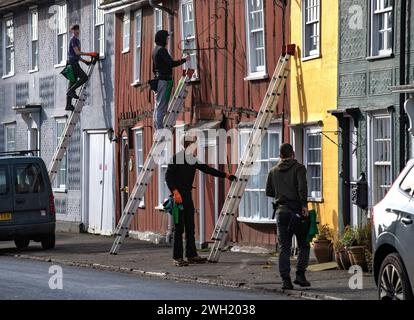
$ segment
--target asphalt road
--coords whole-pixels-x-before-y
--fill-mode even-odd
[[[97,300],[117,299],[124,300],[190,300],[194,299],[201,300],[290,300],[294,298],[281,295],[236,289],[215,287],[206,285],[145,278],[137,276],[113,272],[109,272],[91,269],[65,266],[61,266],[54,269],[54,265],[50,263],[0,256],[0,300],[26,299]],[[59,277],[61,269],[62,277]],[[51,290],[50,285],[55,288]],[[62,289],[58,288],[62,285]]]

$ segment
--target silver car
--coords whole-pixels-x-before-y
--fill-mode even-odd
[[[397,179],[387,194],[382,201],[373,207],[371,216],[371,220],[373,228],[373,241],[374,259],[373,264],[375,280],[377,284],[379,300],[412,300],[414,288],[414,204],[414,160],[411,160]]]

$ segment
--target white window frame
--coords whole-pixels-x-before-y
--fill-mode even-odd
[[[67,192],[68,180],[68,164],[67,153],[66,151],[59,166],[58,167],[58,171],[55,178],[54,183],[53,191],[56,192]],[[62,117],[64,118],[55,118],[55,146],[57,146],[60,140],[60,136],[58,136],[58,134],[59,126],[63,126],[62,130],[62,134],[66,124],[67,120],[66,117]],[[59,178],[59,174],[61,171],[65,172],[65,179],[64,183],[62,183],[58,180]],[[61,164],[63,163],[65,164],[63,168],[62,168]]]
[[[144,153],[144,138],[143,136],[144,132],[143,128],[134,128],[134,132],[135,152],[135,160],[136,178],[137,180],[141,171],[143,170],[144,166],[145,159],[144,158],[145,154]],[[139,208],[145,208],[145,197],[143,197],[139,204]],[[139,143],[137,142],[140,142],[141,148],[139,148]]]
[[[65,66],[67,61],[68,43],[68,25],[67,10],[67,6],[66,2],[56,4],[58,8],[56,14],[56,33],[55,31],[56,37],[56,63],[55,67],[60,67]],[[62,57],[61,61],[59,61],[59,37],[62,37]]]
[[[4,148],[6,152],[16,151],[16,124],[14,123],[10,123],[12,124],[5,124],[4,129],[5,130],[4,135],[5,143]],[[8,132],[9,130],[13,130],[14,132],[14,140],[9,141],[8,138]],[[11,143],[15,146],[13,148],[9,148],[9,144]],[[11,150],[12,149],[14,150]]]
[[[193,81],[198,80],[197,57],[197,41],[196,37],[195,8],[193,0],[180,0],[180,19],[181,31],[182,47],[184,50],[187,46],[192,48],[189,54],[192,59],[188,62],[187,62],[182,66],[186,69],[190,68],[195,70],[195,71],[191,80]],[[184,21],[184,14],[183,10],[186,9],[188,5],[192,5],[193,16],[193,20]],[[187,22],[193,24],[194,35],[185,35],[184,30],[184,24]],[[187,45],[187,43],[191,43],[194,45]]]
[[[136,12],[135,17],[135,32],[134,65],[134,84],[139,84],[141,81],[141,72],[142,50],[142,9],[141,9]]]
[[[265,27],[264,4],[264,0],[257,0],[262,2],[262,9],[257,11],[250,12],[249,3],[250,0],[246,0],[245,2],[246,18],[246,28],[247,60],[247,75],[245,80],[250,80],[263,79],[267,77],[266,56],[266,50]],[[262,24],[263,24],[261,28],[253,29],[250,23],[250,14],[261,14]],[[259,47],[253,49],[252,39],[252,35],[255,33],[262,33],[263,48]],[[253,51],[257,51],[262,49],[263,53],[263,65],[254,66],[252,61],[256,59],[256,55],[253,56]]]
[[[37,6],[34,6],[29,8],[28,21],[28,26],[29,26],[28,30],[29,38],[29,73],[31,73],[39,71],[39,47],[38,26],[39,26],[38,21],[38,11]],[[33,50],[35,44],[37,48],[36,65],[33,64]]]
[[[302,53],[302,60],[312,59],[320,57],[321,37],[320,16],[321,18],[321,0],[302,0],[302,44],[303,48]],[[313,38],[317,38],[316,44],[317,48],[312,50],[309,48],[311,41],[312,43]],[[308,13],[311,15],[309,17]]]
[[[3,36],[2,34],[3,42],[2,46],[3,48],[3,64],[2,69],[3,79],[14,76],[15,70],[15,46],[14,23],[14,19],[12,14],[5,16],[3,20]],[[7,25],[11,20],[11,28],[10,26],[11,32],[10,30],[12,40],[11,44],[7,45],[7,32],[8,30]],[[10,70],[7,74],[7,62],[8,64],[7,57],[7,51],[10,50]]]
[[[99,53],[100,60],[101,58],[102,60],[105,56],[105,15],[103,10],[99,9],[99,7],[101,0],[95,0],[94,5],[94,46],[94,50]],[[100,37],[96,38],[99,33]]]
[[[262,188],[249,188],[249,184],[252,177],[250,177],[241,201],[239,207],[239,215],[237,218],[238,221],[250,223],[260,223],[264,224],[268,223],[272,224],[276,223],[276,219],[271,219],[272,215],[272,208],[271,203],[274,199],[269,198],[265,194],[267,174],[271,167],[279,162],[279,147],[282,142],[282,130],[280,126],[276,125],[271,125],[267,131],[266,135],[273,134],[277,134],[279,139],[277,148],[276,148],[275,152],[277,156],[276,158],[270,157],[270,149],[271,145],[269,135],[267,139],[267,149],[268,155],[266,159],[261,159],[261,150],[259,155],[255,162],[255,166],[263,162],[268,162],[268,169],[265,173],[266,177],[262,182]],[[259,212],[259,218],[251,217],[252,213],[254,215],[250,210],[244,208],[244,197],[250,192],[262,192],[267,202],[267,208],[263,212]],[[246,143],[242,145],[241,134],[251,134],[254,127],[248,127],[239,129],[239,141],[238,145],[239,159],[243,156],[244,148],[246,147]],[[258,205],[262,202],[258,201]]]
[[[131,24],[131,13],[129,12],[125,12],[123,17],[122,28],[122,40],[123,38],[122,47],[122,53],[128,53],[130,49],[130,44]]]
[[[155,8],[154,9],[154,35],[159,31],[163,29],[163,12],[161,9]]]
[[[370,113],[368,116],[367,137],[368,151],[368,163],[372,165],[368,165],[369,202],[372,206],[382,200],[382,196],[376,195],[378,183],[376,180],[376,167],[383,166],[389,166],[389,185],[380,185],[388,189],[385,193],[388,191],[392,184],[393,180],[393,163],[392,165],[394,154],[393,144],[394,134],[393,135],[394,126],[392,116],[389,112],[385,111],[377,111],[379,112]],[[389,123],[390,136],[388,139],[380,138],[378,139],[374,137],[376,127],[375,120],[378,119],[389,119]],[[390,142],[389,149],[389,157],[390,161],[376,161],[375,153],[379,151],[375,148],[377,147],[376,140],[379,141],[386,141],[386,140]]]
[[[395,17],[394,12],[394,0],[389,7],[385,7],[385,0],[371,0],[371,51],[370,53],[372,57],[385,57],[393,55],[394,41],[394,21]],[[391,48],[385,48],[380,49],[378,39],[378,33],[382,33],[383,43],[388,45],[389,35],[389,30],[391,33]],[[384,25],[384,29],[379,30],[379,20],[383,18]],[[388,25],[388,19],[386,19],[386,14],[390,14],[392,19],[391,26]]]
[[[166,170],[168,166],[168,164],[173,154],[173,142],[171,141],[167,141],[163,152],[165,152],[165,158],[161,159],[160,157],[160,161],[158,167],[158,204],[156,208],[156,209],[160,210],[164,210],[163,207],[163,203],[165,199],[166,198],[167,198],[170,192],[166,183],[165,178],[165,171],[163,174],[162,169]],[[164,190],[166,194],[163,196]]]
[[[315,202],[323,202],[323,138],[322,131],[320,127],[305,127],[303,133],[304,150],[303,152],[304,164],[307,169],[308,197],[308,201]],[[314,150],[320,149],[320,153],[321,161],[319,162],[315,162],[311,163],[308,158],[309,145],[308,144],[308,135],[316,135],[319,134],[321,143],[320,148],[314,148]],[[310,190],[311,181],[309,178],[309,172],[310,174],[309,166],[320,166],[320,195],[308,195],[313,190]]]

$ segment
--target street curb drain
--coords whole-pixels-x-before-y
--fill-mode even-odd
[[[217,280],[206,278],[180,275],[167,272],[158,272],[141,270],[132,268],[112,266],[95,263],[91,263],[75,262],[66,260],[29,256],[31,255],[17,254],[6,254],[4,255],[22,259],[53,263],[58,263],[63,265],[86,268],[90,268],[105,271],[109,271],[132,274],[157,278],[176,281],[196,283],[220,287],[233,288],[238,288],[248,290],[277,293],[286,296],[288,296],[312,300],[346,300],[346,299],[315,293],[309,291],[293,290],[284,290],[275,288],[273,289],[257,286],[250,286],[246,283],[228,280]]]

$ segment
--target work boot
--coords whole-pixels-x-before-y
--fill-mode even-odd
[[[283,279],[282,290],[293,290],[293,288],[294,288],[290,278],[285,278]]]
[[[294,283],[302,287],[310,287],[311,285],[309,281],[306,278],[304,273],[297,273],[296,276],[296,280],[295,278]]]
[[[202,264],[207,262],[207,259],[203,257],[198,256],[194,256],[196,257],[187,258],[189,264]]]
[[[67,96],[68,96],[73,99],[79,99],[79,96],[73,91],[71,90],[67,92]]]
[[[173,265],[179,267],[188,266],[188,262],[181,258],[182,259],[173,259]]]

